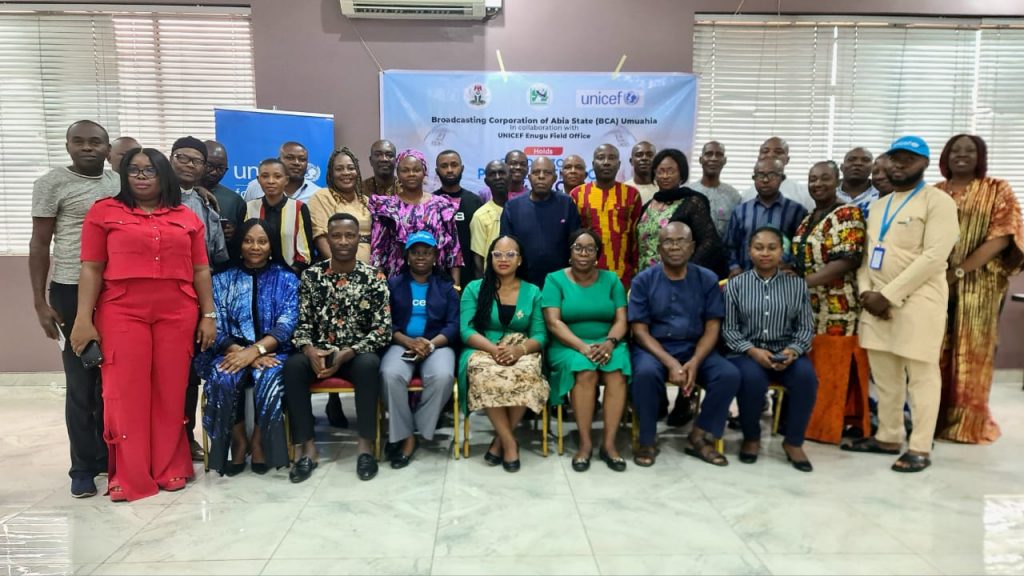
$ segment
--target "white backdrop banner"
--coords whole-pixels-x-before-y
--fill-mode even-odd
[[[646,139],[660,149],[674,146],[690,156],[696,123],[697,77],[687,73],[633,73],[629,74],[552,72],[508,73],[507,77],[497,72],[389,71],[381,72],[381,137],[392,141],[399,149],[416,148],[427,154],[432,188],[438,185],[433,166],[438,153],[449,148],[460,152],[465,168],[462,185],[474,191],[483,186],[484,168],[489,161],[502,158],[509,150],[520,149],[531,159],[542,156],[552,157],[559,169],[563,158],[576,153],[584,158],[593,178],[591,161],[595,147],[609,142],[619,150],[622,161],[621,181],[632,177],[628,159],[633,145]]]

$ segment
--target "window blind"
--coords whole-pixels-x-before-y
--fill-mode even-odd
[[[80,7],[27,9],[23,6],[0,9],[0,69],[4,70],[0,90],[0,222],[0,255],[27,254],[31,228],[31,197],[33,181],[52,168],[71,163],[64,148],[66,127],[78,119],[92,119],[103,125],[113,138],[123,135],[135,137],[142,145],[168,151],[175,138],[190,134],[202,139],[214,137],[213,106],[255,106],[251,27],[248,9],[220,8],[218,13],[206,8],[195,13],[117,7],[117,11],[84,10]]]
[[[786,175],[803,182],[812,163],[830,158],[840,163],[847,149],[863,145],[878,155],[898,136],[911,133],[924,137],[932,149],[932,164],[925,178],[933,182],[942,179],[937,165],[942,147],[951,136],[959,132],[978,133],[989,145],[989,174],[1009,180],[1024,204],[1024,102],[1018,97],[1024,87],[1024,62],[1018,56],[1024,48],[1024,29],[1016,22],[940,18],[842,20],[837,16],[752,17],[701,15],[695,25],[693,69],[701,81],[696,146],[714,138],[725,144],[729,160],[722,178],[742,190],[748,187],[759,144],[772,135],[788,140],[791,158]],[[693,161],[694,174],[699,174],[699,165]]]

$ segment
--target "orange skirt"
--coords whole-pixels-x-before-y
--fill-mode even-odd
[[[866,352],[859,345],[858,336],[817,335],[814,339],[809,357],[813,365],[819,382],[816,402],[807,428],[806,439],[839,445],[845,424],[861,427],[865,434],[870,434],[870,416],[868,400],[869,386],[869,366]]]

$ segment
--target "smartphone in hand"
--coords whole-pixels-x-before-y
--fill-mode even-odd
[[[772,363],[780,364],[786,362],[789,358],[787,354],[781,353],[776,353],[772,355],[771,359]]]
[[[401,359],[408,362],[413,362],[417,361],[418,357],[416,353],[412,350],[407,350],[401,355]]]

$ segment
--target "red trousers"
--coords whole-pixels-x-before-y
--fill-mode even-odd
[[[153,495],[173,478],[190,478],[194,475],[183,415],[189,368],[193,355],[198,312],[198,303],[191,283],[175,280],[133,279],[105,282],[96,306],[95,323],[101,339],[105,437],[108,446],[109,486],[120,486],[129,501]]]

